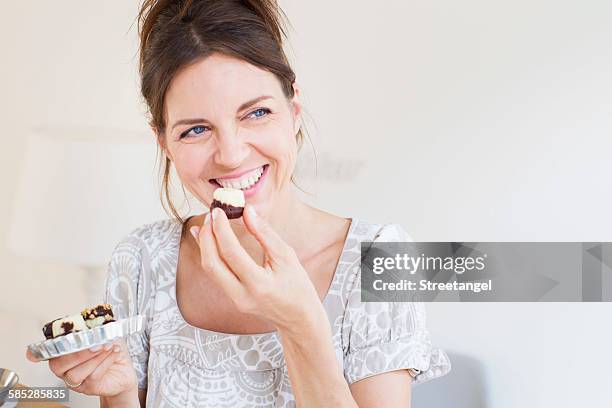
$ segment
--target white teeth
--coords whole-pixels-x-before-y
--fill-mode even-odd
[[[241,181],[240,182],[240,188],[243,189],[251,185],[250,178],[248,179],[244,179]]]
[[[261,176],[263,172],[263,167],[260,167],[253,172],[247,177],[243,178],[239,180],[234,180],[214,179],[225,188],[231,188],[245,190],[251,187],[258,181]]]

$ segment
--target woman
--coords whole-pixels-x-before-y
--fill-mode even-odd
[[[359,241],[366,240],[409,240],[399,225],[384,226],[336,216],[310,206],[299,200],[291,183],[301,139],[299,90],[282,48],[281,12],[272,0],[144,1],[139,17],[141,41],[140,56],[141,89],[151,115],[151,126],[165,158],[163,190],[174,218],[138,228],[117,245],[111,259],[105,297],[120,318],[138,314],[146,316],[145,331],[103,349],[89,350],[50,360],[50,369],[76,392],[100,396],[102,406],[294,407],[409,407],[411,385],[443,375],[451,368],[445,353],[431,347],[422,303],[360,303]],[[243,218],[230,220],[219,210],[182,220],[168,196],[169,170],[173,164],[183,186],[205,205],[211,205],[214,190],[222,186],[243,189],[247,201]]]

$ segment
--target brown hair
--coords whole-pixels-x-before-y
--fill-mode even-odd
[[[238,58],[273,73],[279,81],[284,94],[288,98],[293,98],[295,75],[283,50],[283,38],[287,37],[283,22],[287,18],[274,0],[143,0],[138,16],[140,44],[139,70],[141,78],[141,92],[149,108],[150,125],[157,130],[159,137],[165,137],[164,99],[172,78],[180,68],[215,53],[220,53]],[[169,185],[171,161],[162,150],[162,186],[160,194],[163,207],[182,223],[182,218],[171,200]],[[299,148],[303,144],[303,135],[301,127],[296,137]]]

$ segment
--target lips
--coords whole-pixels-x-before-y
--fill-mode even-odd
[[[213,184],[218,187],[230,188],[239,189],[244,191],[248,190],[257,184],[265,170],[270,164],[266,164],[252,170],[246,172],[237,177],[229,178],[220,178],[210,179],[209,181]]]

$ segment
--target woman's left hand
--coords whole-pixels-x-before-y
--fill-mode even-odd
[[[264,252],[263,266],[259,266],[244,249],[235,235],[225,214],[221,209],[215,208],[212,213],[207,214],[202,227],[191,227],[191,233],[198,241],[201,257],[201,267],[221,286],[240,312],[252,314],[270,321],[280,330],[295,329],[309,317],[314,316],[323,307],[313,284],[294,251],[273,229],[265,220],[256,214],[253,207],[248,203],[244,210],[243,218],[248,230],[260,244]]]

